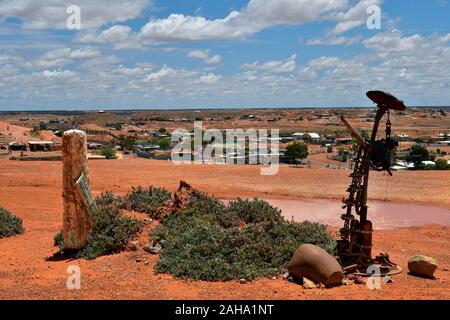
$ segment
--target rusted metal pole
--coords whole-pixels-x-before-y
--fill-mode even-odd
[[[90,211],[82,195],[79,191],[77,186],[77,182],[83,174],[88,182],[87,150],[86,133],[78,130],[69,130],[64,133],[62,141],[63,145],[63,200],[64,204],[63,229],[64,245],[66,249],[81,249],[86,244],[87,240],[91,233],[92,224]]]

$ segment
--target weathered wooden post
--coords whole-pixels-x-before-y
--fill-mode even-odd
[[[87,145],[85,132],[77,130],[69,130],[64,133],[62,141],[63,143],[63,199],[64,203],[63,230],[64,246],[68,249],[81,249],[86,243],[91,233],[92,227],[91,207],[92,201],[90,194],[88,180],[87,153]]]

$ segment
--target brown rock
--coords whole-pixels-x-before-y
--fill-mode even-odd
[[[425,256],[423,255],[416,255],[412,257],[411,257],[408,262],[408,268],[410,273],[414,275],[430,278],[434,278],[434,273],[436,270],[438,266],[436,261],[434,258]]]

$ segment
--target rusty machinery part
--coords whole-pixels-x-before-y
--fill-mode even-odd
[[[355,161],[354,169],[350,176],[352,180],[347,190],[348,196],[344,198],[342,208],[346,210],[341,216],[345,226],[339,230],[341,238],[338,242],[338,250],[340,263],[345,267],[355,266],[355,271],[361,275],[371,275],[366,272],[367,268],[374,265],[378,266],[381,274],[398,274],[402,269],[390,261],[387,253],[372,259],[372,237],[373,227],[367,216],[368,211],[367,198],[369,175],[370,169],[387,172],[392,175],[390,170],[392,153],[397,144],[391,137],[391,131],[390,110],[402,111],[406,109],[404,103],[389,93],[378,91],[368,91],[367,95],[378,107],[370,139],[365,139],[342,117],[342,121],[349,130],[359,146]],[[387,115],[385,138],[377,140],[377,135],[380,122],[385,115]]]

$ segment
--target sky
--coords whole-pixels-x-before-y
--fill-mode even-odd
[[[355,107],[373,105],[364,95],[368,90],[385,90],[405,101],[406,105],[450,105],[450,3],[446,0],[225,0],[218,1],[203,0],[0,0],[0,111],[13,110],[177,109],[228,108],[331,107]]]

